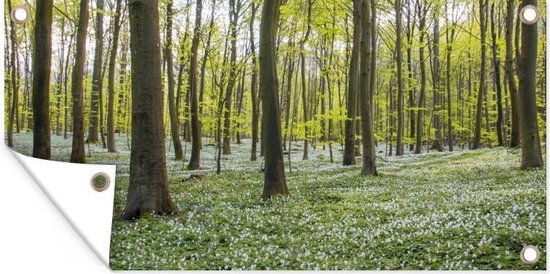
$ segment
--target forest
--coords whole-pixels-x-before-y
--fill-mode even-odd
[[[546,3],[531,0],[143,0],[5,0],[5,140],[9,147],[37,158],[77,163],[118,165],[111,249],[111,268],[122,269],[546,269],[546,223]],[[543,253],[536,264],[523,264],[518,255],[524,245],[536,245]],[[31,17],[26,23],[12,19],[14,10],[23,7]]]

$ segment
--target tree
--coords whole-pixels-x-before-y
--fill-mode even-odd
[[[500,62],[498,55],[497,37],[495,23],[496,19],[495,8],[494,2],[491,7],[491,25],[492,47],[492,54],[494,73],[494,85],[496,90],[497,96],[497,117],[496,126],[498,142],[498,146],[504,146],[504,137],[503,128],[504,118],[502,102],[502,92]]]
[[[435,129],[435,139],[432,145],[432,148],[440,152],[443,151],[441,127],[440,112],[441,105],[440,82],[440,63],[439,34],[440,36],[439,27],[439,19],[440,9],[439,5],[436,5],[434,14],[433,53],[433,67],[432,71],[433,87],[433,122]]]
[[[260,76],[260,93],[262,97],[262,118],[265,122],[264,127],[265,132],[263,139],[265,155],[264,187],[262,197],[264,199],[269,199],[274,196],[289,194],[286,182],[283,159],[282,140],[278,96],[278,83],[276,70],[275,47],[279,17],[280,0],[264,0],[263,4],[262,15],[260,30],[260,47],[259,54]]]
[[[230,45],[231,50],[230,57],[230,68],[229,77],[226,90],[224,120],[223,145],[223,154],[231,154],[231,149],[230,145],[231,139],[231,112],[233,91],[235,87],[238,70],[236,62],[237,56],[237,44],[238,22],[240,12],[242,4],[240,0],[230,0],[230,34]]]
[[[513,148],[520,146],[519,129],[519,122],[518,95],[517,85],[515,80],[514,59],[513,55],[514,53],[513,39],[514,17],[515,5],[514,0],[507,0],[506,5],[505,32],[506,51],[505,70],[506,80],[510,94],[511,108],[511,129],[509,146]]]
[[[487,20],[486,11],[488,3],[488,0],[480,0],[479,4],[480,10],[480,26],[481,38],[480,36],[481,44],[481,61],[480,78],[478,94],[476,108],[476,120],[474,137],[472,147],[472,149],[478,149],[480,146],[481,137],[482,115],[483,97],[486,92],[487,87],[486,82],[486,36]]]
[[[425,52],[425,48],[424,41],[426,34],[426,16],[428,10],[425,4],[422,4],[422,1],[419,1],[417,7],[417,13],[419,17],[419,49],[420,71],[420,91],[418,103],[418,111],[416,119],[417,124],[416,127],[416,137],[415,154],[419,154],[422,152],[423,134],[423,117],[425,109],[426,93],[426,75]]]
[[[182,145],[179,136],[179,128],[178,109],[176,108],[175,95],[175,84],[174,73],[173,54],[172,50],[173,44],[172,40],[173,18],[173,1],[169,0],[166,7],[166,36],[165,55],[167,70],[168,94],[168,103],[170,120],[171,136],[174,147],[175,159],[178,160],[184,160],[184,155]]]
[[[251,157],[251,161],[256,161],[257,157],[257,148],[259,127],[259,104],[257,88],[258,89],[257,77],[258,79],[257,70],[257,61],[255,41],[254,34],[254,26],[255,18],[258,7],[253,0],[251,6],[251,15],[249,27],[250,37],[250,51],[252,63],[251,82],[251,93],[252,115],[252,134]]]
[[[522,23],[521,28],[521,52],[519,62],[519,91],[522,95],[518,97],[518,103],[520,111],[520,131],[522,154],[521,169],[540,168],[544,167],[542,156],[539,133],[537,112],[536,95],[536,78],[538,39],[538,34],[537,23],[531,24]],[[523,0],[519,6],[519,10],[528,5],[537,6],[537,0]]]
[[[197,0],[194,36],[192,42],[190,58],[189,87],[191,102],[191,120],[192,142],[192,147],[191,158],[187,169],[194,170],[199,169],[200,165],[200,145],[201,131],[200,127],[197,94],[197,59],[201,25],[202,0]]]
[[[403,60],[402,51],[402,21],[401,8],[402,10],[401,0],[395,0],[394,9],[395,7],[396,27],[396,45],[395,45],[397,69],[398,92],[397,107],[398,119],[397,134],[396,155],[399,156],[403,155],[403,147],[404,125],[404,93],[404,86],[402,64]]]
[[[10,19],[10,39],[11,45],[10,64],[11,68],[10,72],[10,81],[12,93],[12,98],[11,105],[9,108],[8,129],[7,127],[8,147],[14,147],[13,136],[13,131],[14,123],[16,119],[18,111],[19,83],[19,78],[17,57],[18,53],[17,46],[17,39],[14,21]],[[8,0],[8,12],[12,13],[12,1]]]
[[[172,214],[177,212],[177,207],[173,202],[168,189],[166,166],[164,135],[162,76],[161,71],[159,11],[158,0],[150,0],[148,1],[132,1],[128,3],[129,8],[131,40],[130,44],[131,52],[132,88],[132,139],[130,167],[129,187],[126,204],[122,218],[126,220],[131,220],[150,213],[163,214]]]
[[[88,0],[81,0],[80,5],[79,20],[77,32],[76,53],[72,77],[71,89],[73,100],[73,128],[72,149],[70,162],[75,163],[85,163],[84,134],[83,99],[84,85],[84,74],[86,55],[86,47],[87,31],[89,15],[89,9]]]
[[[33,157],[43,159],[50,159],[51,155],[50,118],[49,104],[50,102],[50,82],[51,70],[52,48],[52,33],[53,11],[53,0],[45,0],[41,1],[37,1],[36,6],[34,36],[34,46],[32,75],[33,79],[32,84],[33,133]]]
[[[371,58],[375,58],[372,54],[372,36],[370,0],[362,0],[360,7],[362,15],[361,18],[362,33],[361,40],[361,56],[360,67],[361,77],[359,83],[360,96],[359,98],[361,106],[361,118],[363,154],[363,158],[362,175],[377,175],[376,164],[376,150],[374,138],[374,133],[372,123],[373,118],[372,115],[371,97],[375,93],[370,88],[370,70],[375,69],[372,65]]]
[[[357,100],[359,71],[360,71],[359,63],[361,46],[361,38],[362,34],[361,21],[362,13],[360,12],[361,4],[361,0],[353,0],[353,18],[354,25],[353,36],[353,43],[349,69],[347,108],[347,119],[345,123],[345,144],[343,164],[344,166],[355,165],[355,124]]]
[[[95,39],[95,52],[92,82],[92,86],[90,110],[90,123],[87,142],[96,143],[99,141],[98,136],[98,122],[101,117],[99,117],[100,99],[103,87],[102,69],[103,61],[104,25],[103,27],[104,19],[104,0],[97,0],[96,22]]]
[[[308,108],[306,82],[306,66],[305,51],[304,47],[309,38],[311,31],[311,17],[313,1],[312,0],[308,0],[307,5],[307,23],[306,32],[303,38],[300,43],[300,50],[299,48],[300,56],[301,68],[302,90],[302,97],[303,117],[305,126],[304,129],[304,134],[305,138],[304,142],[303,159],[306,160],[309,158],[308,153],[309,140],[308,139],[308,125],[307,127],[308,119]]]
[[[115,105],[116,92],[115,85],[115,78],[116,62],[118,50],[119,39],[120,35],[122,10],[122,0],[116,0],[115,16],[114,23],[114,29],[113,36],[111,54],[110,52],[108,79],[108,99],[107,122],[107,147],[109,152],[116,152],[115,136],[115,117],[114,113]]]

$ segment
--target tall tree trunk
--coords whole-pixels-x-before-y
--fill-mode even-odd
[[[258,7],[253,0],[251,6],[251,17],[249,26],[250,38],[250,47],[252,64],[251,81],[251,93],[252,115],[252,138],[251,157],[251,161],[256,161],[257,157],[257,148],[259,127],[259,103],[258,98],[257,67],[257,61],[255,41],[254,34],[254,25],[256,14]]]
[[[235,87],[237,75],[237,66],[236,62],[237,56],[237,48],[238,18],[239,16],[241,3],[240,0],[230,0],[230,27],[231,31],[230,42],[231,47],[230,60],[230,68],[229,77],[227,85],[225,101],[224,123],[223,140],[223,154],[226,155],[231,154],[231,112],[233,91]]]
[[[11,104],[9,111],[8,125],[7,130],[8,144],[9,148],[14,146],[13,137],[13,129],[17,114],[19,91],[19,77],[17,60],[18,50],[17,39],[15,29],[15,25],[13,20],[9,20],[10,22],[10,39],[11,45],[10,64],[11,70],[10,81],[12,93]],[[12,13],[12,1],[8,0],[8,12]]]
[[[375,58],[372,54],[372,45],[371,41],[372,37],[370,0],[363,0],[360,6],[362,15],[361,20],[362,31],[363,35],[361,37],[361,56],[360,60],[361,76],[359,83],[359,90],[361,91],[359,99],[361,103],[361,118],[363,154],[363,158],[362,175],[377,175],[376,164],[376,149],[374,139],[374,133],[372,125],[372,118],[371,97],[373,93],[370,89],[370,73],[369,69],[376,69],[371,66],[371,58]]]
[[[196,9],[195,26],[191,49],[190,60],[189,83],[189,88],[191,103],[191,120],[192,142],[191,158],[187,169],[194,170],[199,169],[200,167],[201,132],[200,128],[198,104],[197,93],[197,60],[199,41],[201,33],[202,0],[197,0],[196,5]]]
[[[536,97],[536,76],[538,45],[538,28],[536,23],[530,25],[523,23],[521,25],[521,53],[519,61],[519,90],[522,96],[518,96],[518,103],[520,111],[520,131],[522,154],[521,169],[540,168],[544,167],[539,134]],[[523,0],[520,5],[519,10],[528,5],[537,6],[537,0]]]
[[[308,106],[306,83],[306,75],[305,70],[306,62],[304,48],[305,44],[308,40],[311,30],[311,22],[312,4],[312,0],[308,0],[307,5],[308,5],[307,14],[307,29],[304,37],[300,43],[300,54],[301,70],[302,92],[302,102],[304,125],[305,123],[304,130],[304,141],[303,160],[309,159],[308,151],[309,143],[309,130],[307,125],[308,119],[308,111],[307,104]]]
[[[403,90],[404,88],[402,63],[403,59],[402,48],[402,23],[401,8],[402,10],[401,0],[395,0],[395,4],[394,9],[395,9],[396,25],[396,44],[395,48],[396,52],[397,73],[398,89],[397,110],[398,116],[397,137],[396,152],[396,156],[400,156],[403,155],[403,147],[404,125],[404,99]]]
[[[97,143],[99,140],[98,136],[99,128],[98,122],[101,117],[99,117],[100,99],[100,95],[102,91],[103,84],[102,77],[103,49],[103,43],[104,28],[103,24],[104,18],[104,0],[97,0],[96,22],[95,39],[95,52],[92,85],[90,112],[90,126],[89,126],[87,142],[93,143]]]
[[[362,16],[363,16],[360,10],[361,6],[361,0],[354,0],[353,18],[354,27],[353,34],[353,44],[349,67],[347,105],[347,119],[345,123],[345,143],[343,161],[344,166],[355,165],[355,151],[356,147],[355,136],[355,122],[357,110],[356,111],[359,79],[359,73],[360,69],[359,62],[360,57],[362,29],[361,28]]]
[[[109,64],[108,87],[108,96],[107,133],[107,147],[109,152],[116,152],[115,135],[115,116],[114,114],[116,93],[115,84],[115,75],[117,56],[120,32],[121,24],[122,0],[117,0],[116,3],[114,24],[114,28],[112,46]]]
[[[481,46],[481,61],[480,78],[478,95],[476,109],[476,121],[474,137],[472,149],[476,149],[480,148],[482,122],[483,102],[487,87],[486,82],[486,28],[487,22],[486,11],[486,7],[488,4],[488,0],[480,0],[480,14]]]
[[[497,115],[496,128],[499,146],[504,146],[504,138],[503,127],[504,119],[503,115],[502,96],[501,73],[500,66],[500,61],[498,57],[497,36],[495,28],[495,22],[496,18],[495,11],[495,4],[493,3],[491,7],[491,24],[492,46],[492,52],[494,72],[494,84],[496,89],[497,101]]]
[[[274,196],[289,194],[286,182],[283,158],[282,141],[278,95],[278,84],[276,68],[275,47],[279,17],[280,0],[264,0],[260,30],[260,48],[259,53],[260,75],[260,93],[262,97],[262,113],[263,117],[265,134],[263,135],[265,156],[264,187],[262,197],[264,199],[269,199]]]
[[[433,51],[433,96],[433,122],[435,129],[435,139],[432,148],[440,152],[443,151],[442,139],[441,126],[441,118],[439,113],[442,106],[441,94],[440,73],[440,61],[439,56],[440,52],[439,47],[439,16],[440,14],[438,5],[435,7],[434,26]]]
[[[513,32],[514,26],[515,0],[507,0],[506,7],[505,33],[506,49],[505,71],[508,88],[510,92],[511,110],[511,133],[509,146],[513,148],[520,146],[519,127],[519,123],[518,92],[515,79],[514,60]]]
[[[184,160],[184,155],[182,145],[179,136],[179,120],[178,109],[176,109],[175,94],[174,63],[173,65],[173,53],[172,48],[173,44],[172,40],[173,18],[173,1],[169,0],[166,7],[167,16],[166,33],[165,55],[167,67],[168,97],[168,102],[172,142],[174,146],[175,160]]]
[[[52,51],[52,33],[53,11],[53,0],[44,0],[42,1],[37,1],[36,6],[34,36],[33,68],[32,95],[33,125],[33,157],[43,159],[50,159],[51,155],[50,118],[49,103],[50,105],[50,84]]]
[[[168,189],[166,166],[164,134],[165,130],[163,116],[163,99],[161,65],[160,32],[158,11],[159,7],[157,0],[133,1],[128,2],[130,18],[131,44],[132,92],[132,139],[128,196],[122,218],[126,220],[131,220],[150,213],[163,214],[171,214],[177,212],[177,207],[173,202]]]
[[[73,163],[85,163],[84,134],[83,99],[84,87],[84,74],[86,55],[86,47],[87,31],[89,15],[89,9],[88,0],[81,0],[80,5],[79,20],[77,33],[75,62],[73,70],[71,88],[73,99],[73,127],[72,150],[70,160]]]
[[[417,6],[417,12],[419,16],[419,49],[420,77],[421,75],[420,84],[420,91],[418,103],[418,110],[416,120],[416,138],[415,153],[419,155],[422,151],[423,135],[423,119],[426,97],[426,74],[425,53],[425,49],[424,40],[426,33],[426,17],[427,9],[422,6]]]

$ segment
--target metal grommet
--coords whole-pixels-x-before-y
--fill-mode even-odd
[[[108,175],[105,173],[100,172],[100,173],[95,174],[92,178],[90,182],[91,186],[94,190],[98,192],[102,192],[108,189],[110,184],[110,180]]]
[[[27,6],[25,5],[21,5],[14,8],[13,9],[11,13],[11,18],[14,23],[19,24],[23,24],[27,22],[30,18],[30,12]]]
[[[539,20],[540,16],[537,7],[533,5],[525,5],[520,11],[520,19],[523,23],[527,25],[531,25],[537,23]]]
[[[532,245],[526,245],[528,246],[524,246],[520,253],[520,258],[524,264],[534,264],[538,262],[540,256],[540,252],[537,247],[536,247]]]

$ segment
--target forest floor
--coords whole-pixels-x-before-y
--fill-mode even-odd
[[[242,145],[232,145],[232,155],[224,156],[221,174],[215,175],[215,146],[204,145],[201,162],[205,179],[181,182],[191,174],[184,169],[188,161],[175,161],[171,151],[167,151],[167,168],[172,196],[181,211],[180,215],[168,217],[150,216],[134,222],[120,220],[127,193],[129,173],[129,151],[124,136],[117,140],[119,154],[109,154],[99,145],[89,145],[88,163],[117,164],[117,175],[110,264],[113,269],[442,269],[546,269],[546,176],[544,170],[519,171],[520,151],[500,148],[389,157],[381,155],[378,159],[379,177],[360,177],[360,163],[353,167],[342,167],[340,146],[334,152],[335,163],[330,163],[328,151],[321,148],[310,149],[310,160],[302,161],[302,144],[293,145],[292,158],[293,172],[286,171],[290,197],[261,201],[263,175],[260,170],[263,161],[250,162],[250,142],[244,139]],[[69,161],[71,141],[60,136],[52,136],[52,155],[54,160]],[[520,249],[528,244],[537,246],[542,253],[536,265],[524,265],[519,258]],[[16,150],[24,154],[31,153],[32,139],[31,134],[15,134]],[[191,145],[187,144],[187,159]]]

